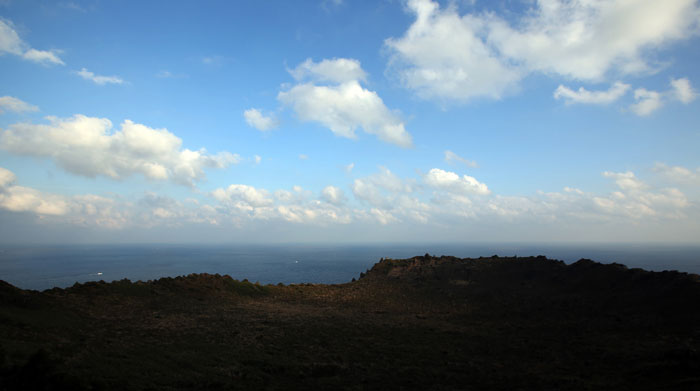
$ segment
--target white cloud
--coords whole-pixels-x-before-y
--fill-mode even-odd
[[[664,163],[656,163],[653,168],[653,171],[659,174],[672,182],[679,184],[691,184],[700,185],[700,167],[693,171],[685,167],[679,166],[670,166]]]
[[[366,81],[366,73],[361,67],[360,62],[354,59],[337,58],[331,59],[325,59],[317,63],[313,62],[312,59],[308,58],[294,69],[289,71],[292,76],[298,81],[309,80],[320,82],[327,82],[340,84],[351,81]]]
[[[695,0],[641,1],[618,0],[604,1],[576,0],[540,0],[518,20],[508,21],[492,12],[459,14],[457,7],[451,5],[441,9],[438,3],[430,0],[408,0],[408,8],[417,17],[401,39],[390,38],[384,43],[392,54],[389,70],[396,73],[406,87],[413,90],[421,97],[461,101],[482,97],[498,99],[514,88],[522,77],[533,72],[558,75],[584,81],[600,81],[610,74],[636,74],[655,71],[656,65],[649,61],[649,54],[669,43],[687,38],[697,33],[700,10]]]
[[[670,83],[672,88],[672,91],[675,96],[675,98],[685,104],[688,104],[695,100],[697,96],[697,92],[695,92],[687,78],[682,78],[678,79],[672,79]]]
[[[479,166],[478,165],[475,161],[468,160],[449,150],[444,151],[444,160],[448,163],[452,164],[456,162],[461,163],[469,167],[475,168]]]
[[[617,173],[605,171],[602,176],[614,179],[621,191],[616,191],[608,196],[594,196],[592,200],[595,206],[600,210],[610,215],[621,215],[636,219],[652,216],[671,218],[684,218],[683,211],[689,204],[685,194],[675,188],[650,189],[650,186],[638,179],[632,172]]]
[[[300,160],[307,160],[309,159],[308,155],[304,154],[299,154],[298,157]]]
[[[267,131],[275,128],[280,124],[274,117],[270,116],[264,116],[258,109],[252,108],[244,111],[244,116],[245,120],[248,125],[257,129],[261,131]]]
[[[618,81],[611,86],[607,91],[589,91],[582,87],[575,91],[560,84],[554,93],[554,99],[564,99],[568,105],[577,103],[586,104],[595,104],[604,105],[612,103],[624,96],[631,86]]]
[[[263,189],[257,189],[251,186],[239,184],[233,184],[224,189],[220,188],[215,190],[212,194],[214,198],[221,202],[238,206],[242,208],[251,209],[257,207],[269,206],[274,202],[269,196],[269,192]]]
[[[220,66],[222,65],[224,61],[224,57],[219,55],[214,55],[212,56],[206,56],[201,59],[202,63],[206,65],[213,66]]]
[[[336,7],[341,6],[344,2],[344,0],[322,0],[321,2],[321,6],[324,10],[329,11],[331,10],[331,7]]]
[[[478,97],[498,99],[513,89],[522,76],[520,71],[503,60],[484,39],[485,21],[473,15],[460,16],[454,6],[441,10],[437,3],[424,0],[411,0],[407,2],[408,9],[417,16],[415,21],[401,39],[390,38],[385,41],[385,45],[392,54],[389,68],[391,73],[395,73],[406,88],[413,90],[422,98],[431,99],[463,101]]]
[[[13,212],[34,214],[44,223],[56,222],[88,227],[98,227],[112,229],[136,228],[141,229],[157,226],[180,226],[195,223],[218,224],[222,215],[209,205],[201,205],[197,202],[180,202],[165,196],[160,196],[147,192],[138,202],[130,202],[118,196],[111,198],[90,194],[67,196],[48,193],[31,188],[14,185],[15,177],[10,171],[0,167],[0,208]],[[10,181],[2,180],[9,177]]]
[[[262,160],[262,157],[258,155],[255,155],[254,158],[255,164],[260,164]]]
[[[33,212],[40,215],[63,215],[67,213],[69,206],[67,202],[60,196],[46,195],[34,189],[20,186],[11,186],[4,192],[0,194],[0,207],[7,210],[15,212]]]
[[[339,205],[344,199],[342,192],[334,192],[336,204],[314,200],[312,193],[296,186],[290,191],[278,190],[274,200],[267,190],[239,184],[217,189],[210,194],[216,204],[212,205],[191,199],[181,201],[153,193],[147,193],[135,202],[131,202],[119,196],[109,198],[91,194],[68,196],[46,193],[30,188],[15,185],[16,178],[12,172],[0,167],[0,209],[13,212],[34,214],[43,222],[67,223],[80,226],[116,229],[136,228],[141,230],[161,226],[179,227],[195,224],[220,225],[228,223],[240,228],[250,227],[253,222],[270,221],[317,225],[346,224],[352,221],[351,211]]]
[[[642,88],[634,90],[634,96],[636,103],[629,106],[631,111],[640,116],[647,116],[649,115],[663,106],[662,94],[656,91],[652,91]]]
[[[21,56],[24,58],[31,61],[43,64],[47,64],[48,63],[60,65],[65,65],[65,63],[58,57],[58,53],[55,51],[42,51],[34,49],[29,49]]]
[[[340,188],[333,186],[329,185],[322,190],[321,195],[322,199],[329,203],[336,205],[342,205],[345,201],[345,197],[343,192]]]
[[[485,194],[478,181],[449,172],[431,170],[419,183],[409,178],[400,178],[384,167],[370,176],[356,179],[353,184],[353,196],[365,206],[353,207],[338,186],[329,185],[322,189],[319,200],[313,193],[298,186],[288,190],[271,191],[243,184],[236,184],[214,190],[208,199],[179,201],[164,195],[148,193],[133,202],[117,194],[107,197],[91,194],[69,196],[53,194],[17,185],[15,175],[7,169],[0,168],[0,210],[35,215],[44,225],[54,222],[113,229],[146,229],[154,227],[182,227],[195,224],[219,226],[220,232],[267,232],[284,228],[286,223],[308,227],[324,227],[351,224],[356,235],[360,231],[374,237],[376,225],[393,225],[392,232],[410,232],[409,240],[432,232],[432,238],[458,237],[468,232],[478,235],[485,230],[501,237],[509,234],[542,237],[543,232],[556,235],[570,228],[569,234],[592,233],[585,238],[605,239],[611,235],[617,238],[640,227],[659,233],[680,225],[697,231],[700,219],[697,202],[676,188],[656,187],[643,181],[631,172],[604,172],[603,176],[615,181],[615,188],[607,194],[594,194],[567,186],[562,192],[538,193],[532,196],[507,196],[496,194]],[[653,171],[678,181],[697,180],[697,174],[683,167],[658,164]],[[409,223],[410,230],[402,231]]]
[[[183,73],[174,73],[168,70],[162,70],[155,74],[156,77],[166,79],[176,79],[183,78],[187,77],[187,75]]]
[[[366,217],[382,224],[402,221],[400,217],[423,222],[427,221],[428,206],[415,195],[416,187],[413,181],[401,179],[385,167],[380,167],[379,172],[363,178],[355,179],[351,186],[354,197],[358,200],[366,202],[371,208],[370,213],[362,212]]]
[[[623,0],[601,1],[575,0],[568,1],[556,0],[541,0],[515,27],[500,18],[495,18],[491,23],[488,39],[508,58],[521,62],[530,70],[553,73],[582,80],[600,80],[611,71],[624,74],[631,74],[650,71],[652,67],[643,56],[651,49],[658,48],[667,43],[686,38],[696,33],[699,11],[695,0],[670,0],[662,2],[651,0],[633,1]]]
[[[352,163],[348,163],[350,164],[346,165],[343,167],[346,172],[346,173],[350,174],[354,168],[355,164],[354,162]]]
[[[35,112],[39,110],[38,107],[27,103],[17,98],[9,96],[0,97],[0,114],[6,111],[14,112],[18,113],[25,112]]]
[[[50,195],[46,195],[34,189],[15,185],[16,177],[10,170],[0,167],[0,208],[15,212],[32,212],[42,215],[61,215],[66,213],[68,209],[68,203],[60,196]]]
[[[633,172],[616,173],[614,172],[605,171],[602,175],[607,178],[611,178],[615,180],[616,184],[623,190],[628,191],[634,191],[641,190],[645,188],[645,184],[641,181],[637,179]]]
[[[391,209],[394,204],[393,200],[396,193],[400,194],[406,192],[406,189],[403,181],[387,169],[382,168],[382,172],[363,178],[355,179],[351,187],[354,195],[356,199],[363,200],[376,207],[387,208]]]
[[[670,89],[664,92],[653,91],[642,88],[636,89],[634,95],[636,103],[630,105],[629,109],[636,114],[640,116],[648,116],[666,104],[669,99],[680,101],[685,104],[689,104],[696,98],[697,94],[693,89],[688,78],[681,78],[670,80]]]
[[[88,10],[82,7],[78,4],[74,2],[70,1],[68,2],[63,2],[59,3],[59,6],[68,9],[84,13]]]
[[[12,26],[11,22],[1,19],[0,20],[0,53],[7,53],[21,56],[24,53],[26,45],[20,38]]]
[[[225,189],[221,188],[214,191],[212,195],[224,207],[218,212],[235,223],[240,225],[254,221],[279,220],[294,223],[314,224],[323,225],[330,223],[345,224],[352,220],[348,210],[340,205],[344,199],[341,192],[331,191],[324,189],[326,193],[331,193],[334,197],[332,202],[323,202],[312,199],[312,193],[294,185],[292,191],[284,190],[276,190],[272,198],[269,191],[245,185],[232,185]]]
[[[170,180],[190,186],[205,178],[204,169],[208,167],[215,168],[223,168],[240,160],[238,156],[225,152],[214,155],[207,154],[203,148],[197,151],[182,148],[182,140],[165,129],[154,129],[125,119],[119,131],[112,131],[112,122],[106,119],[76,115],[70,118],[62,119],[48,116],[49,124],[18,123],[10,125],[8,129],[0,134],[0,148],[15,154],[51,158],[59,165],[71,173],[91,177],[101,175],[116,179],[122,179],[134,174],[141,174],[150,179],[157,180]]]
[[[82,68],[80,71],[76,71],[75,73],[85,79],[93,82],[99,85],[112,84],[123,84],[124,80],[117,76],[105,76],[97,75],[92,72],[88,71],[86,68]]]
[[[470,176],[464,175],[461,178],[457,173],[442,170],[437,168],[433,168],[423,177],[426,184],[432,187],[449,191],[450,192],[465,195],[475,194],[478,195],[487,195],[491,193],[487,186]]]
[[[0,192],[6,187],[13,184],[16,180],[16,176],[10,171],[4,168],[0,167]]]
[[[388,211],[375,208],[371,208],[369,212],[370,216],[376,219],[376,221],[383,225],[386,225],[392,223],[397,223],[402,222]]]
[[[577,188],[574,188],[566,186],[563,190],[568,193],[572,193],[580,195],[583,195],[584,193],[583,191]]]
[[[375,135],[384,141],[404,147],[410,147],[412,143],[411,137],[398,115],[388,109],[376,92],[365,89],[360,84],[360,76],[364,77],[364,72],[356,60],[344,59],[333,59],[315,63],[308,60],[289,72],[297,78],[301,79],[310,78],[311,81],[294,85],[289,89],[278,94],[278,98],[284,105],[292,107],[302,121],[312,121],[317,122],[328,128],[336,135],[348,138],[356,138],[355,130],[360,127],[367,133]],[[328,85],[318,85],[323,82],[340,83]]]
[[[39,50],[32,48],[20,38],[10,21],[0,18],[0,55],[7,53],[22,57],[27,60],[45,65],[50,64],[65,65],[58,55],[60,53],[54,50],[48,51]]]

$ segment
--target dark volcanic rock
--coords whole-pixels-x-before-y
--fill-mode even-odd
[[[0,389],[52,389],[534,389],[700,389],[700,277],[678,272],[650,272],[615,264],[605,265],[583,259],[571,265],[544,257],[459,259],[426,255],[403,260],[383,259],[355,282],[337,285],[310,284],[265,286],[218,275],[198,274],[146,282],[95,282],[41,292],[23,291],[0,281]]]

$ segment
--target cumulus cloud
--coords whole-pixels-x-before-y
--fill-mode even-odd
[[[677,100],[685,104],[688,104],[695,100],[697,96],[697,93],[692,87],[689,80],[686,78],[682,78],[678,79],[672,79],[670,83],[672,88],[672,92]]]
[[[46,195],[34,189],[15,185],[16,177],[13,172],[4,168],[0,167],[0,208],[15,212],[32,212],[41,215],[60,215],[65,214],[68,209],[68,203],[60,196],[50,195]]]
[[[295,68],[289,71],[292,76],[298,81],[309,80],[321,82],[340,83],[355,81],[366,81],[366,74],[358,60],[341,58],[325,59],[317,63],[312,61],[310,58],[300,64]]]
[[[633,172],[626,172],[620,173],[605,171],[602,175],[607,178],[615,179],[615,182],[620,189],[627,191],[634,191],[641,190],[645,188],[645,184],[641,181],[637,179]]]
[[[25,42],[21,39],[15,30],[11,21],[0,18],[0,55],[5,54],[10,54],[15,55],[30,61],[45,65],[55,64],[56,65],[65,65],[64,62],[60,59],[58,51],[49,51],[39,50],[32,48]]]
[[[444,158],[445,162],[452,164],[455,163],[460,163],[465,165],[469,167],[475,168],[479,166],[478,165],[475,161],[468,160],[449,150],[444,151]]]
[[[649,54],[669,43],[688,38],[698,32],[700,9],[694,0],[671,0],[662,2],[650,0],[634,1],[539,0],[519,20],[507,20],[493,12],[459,14],[456,6],[440,7],[439,3],[429,0],[409,0],[406,8],[415,15],[415,21],[401,38],[388,38],[384,43],[392,55],[388,70],[399,77],[405,87],[415,91],[422,98],[461,101],[482,97],[498,99],[514,89],[523,77],[534,72],[556,75],[584,81],[600,81],[610,74],[637,74],[654,71],[656,66],[649,59]]]
[[[309,59],[290,72],[300,83],[278,94],[278,100],[287,106],[292,107],[302,121],[311,121],[320,123],[338,136],[349,138],[356,138],[355,130],[361,127],[365,132],[376,136],[383,141],[405,147],[412,146],[412,139],[398,115],[387,108],[377,93],[361,86],[360,81],[364,80],[365,74],[358,61],[350,59],[332,59],[315,63]]]
[[[634,98],[636,103],[630,105],[629,107],[631,111],[640,116],[648,116],[655,111],[659,109],[663,106],[662,94],[656,91],[648,90],[644,88],[639,88],[634,91]]]
[[[15,212],[32,212],[41,215],[65,215],[69,209],[69,205],[61,196],[49,195],[44,194],[34,189],[20,186],[11,186],[0,194],[0,207],[7,210]]]
[[[216,189],[212,194],[214,198],[223,203],[240,206],[239,207],[251,209],[257,207],[267,206],[273,203],[268,191],[263,189],[257,189],[251,186],[239,184],[233,184],[224,189],[222,188]]]
[[[324,187],[319,197],[299,186],[272,191],[243,184],[235,184],[213,190],[205,200],[177,200],[164,195],[148,193],[133,201],[117,195],[104,196],[89,194],[71,196],[52,194],[18,185],[16,176],[8,169],[0,168],[0,210],[36,215],[42,223],[60,222],[82,226],[118,229],[160,227],[179,227],[195,224],[203,224],[247,231],[286,223],[320,227],[354,224],[355,229],[370,231],[376,226],[396,224],[397,230],[409,223],[412,230],[426,229],[439,235],[470,227],[497,227],[498,231],[514,229],[521,234],[529,234],[538,227],[549,226],[555,233],[567,227],[582,227],[586,224],[596,228],[590,232],[619,233],[620,227],[668,227],[664,221],[693,223],[698,220],[697,202],[675,187],[658,187],[644,181],[631,172],[605,171],[602,176],[615,182],[609,193],[590,193],[574,187],[566,187],[560,192],[539,192],[533,195],[506,196],[489,192],[487,187],[476,179],[437,169],[417,179],[400,177],[383,167],[370,176],[356,179],[352,185],[352,196],[360,203],[349,202],[340,188],[333,185]],[[657,165],[654,169],[656,173],[693,186],[699,173],[680,166]]]
[[[425,175],[424,180],[426,184],[433,187],[446,190],[450,192],[466,195],[472,194],[481,195],[487,195],[491,193],[487,186],[477,180],[473,177],[465,175],[461,177],[457,173],[442,170],[437,168],[433,168]]]
[[[516,25],[512,25],[499,17],[490,22],[489,40],[508,58],[521,62],[530,70],[553,73],[581,80],[600,80],[610,71],[626,74],[650,71],[653,67],[644,56],[648,50],[658,48],[667,43],[686,38],[694,34],[698,25],[699,8],[694,0],[672,0],[661,2],[648,0],[642,1],[615,0],[611,1],[559,0],[542,0]]]
[[[0,191],[1,191],[10,185],[11,185],[15,182],[16,178],[16,176],[10,171],[4,168],[0,167]]]
[[[137,228],[141,229],[159,226],[178,226],[203,223],[217,225],[222,216],[210,205],[201,205],[197,202],[181,202],[165,196],[147,193],[134,203],[118,196],[110,198],[93,194],[83,194],[70,196],[47,193],[31,188],[15,185],[16,179],[13,173],[6,169],[0,167],[0,209],[18,213],[28,213],[36,215],[43,223],[65,223],[77,226],[116,229]]]
[[[178,183],[192,186],[195,182],[204,180],[204,168],[223,168],[240,160],[239,156],[227,152],[211,155],[202,149],[196,151],[182,148],[182,140],[166,129],[156,129],[127,120],[122,123],[120,130],[112,131],[112,123],[107,119],[76,115],[70,118],[47,117],[50,124],[15,123],[0,134],[0,148],[15,154],[51,158],[60,166],[72,173],[89,177],[106,176],[115,179],[122,179],[134,174],[141,174],[147,178],[155,180],[171,180]]]
[[[244,111],[244,116],[245,120],[248,125],[261,131],[267,131],[275,128],[280,124],[275,117],[269,116],[264,116],[260,110],[253,108]]]
[[[12,23],[6,20],[0,19],[0,53],[7,53],[21,56],[24,53],[26,45],[21,39],[14,29]]]
[[[273,192],[247,185],[237,184],[217,189],[210,193],[212,204],[191,199],[180,201],[170,197],[149,192],[133,202],[119,196],[107,197],[91,194],[68,196],[52,194],[17,185],[14,173],[0,166],[0,209],[11,212],[32,214],[45,223],[66,223],[78,226],[114,229],[169,227],[181,227],[186,225],[201,224],[217,226],[231,224],[237,227],[249,227],[251,223],[270,221],[317,225],[351,223],[353,211],[342,205],[345,197],[339,189],[323,192],[332,196],[332,202],[313,199],[313,193],[296,186],[290,191],[280,190]]]
[[[678,184],[693,185],[700,185],[700,166],[694,171],[685,167],[679,166],[670,166],[664,163],[656,163],[653,168],[653,171],[659,174],[670,181]]]
[[[604,172],[603,176],[614,179],[620,191],[616,191],[608,196],[595,196],[591,199],[598,209],[610,215],[621,215],[636,219],[652,216],[670,218],[677,218],[684,217],[682,210],[689,206],[689,201],[683,192],[676,188],[650,189],[649,185],[641,181],[631,172],[618,173],[612,172]]]
[[[117,76],[105,76],[97,75],[94,73],[89,71],[85,68],[83,68],[79,71],[74,72],[83,78],[83,79],[91,81],[98,85],[113,84],[123,84],[124,80]]]
[[[356,179],[353,184],[352,189],[356,197],[369,201],[372,205],[383,205],[389,202],[382,194],[385,192],[390,194],[411,193],[413,192],[415,185],[402,179],[385,167],[380,167],[379,172],[363,178]]]
[[[665,105],[669,100],[674,101],[678,101],[684,104],[688,104],[695,100],[697,94],[692,87],[688,78],[681,78],[670,80],[670,88],[666,91],[662,92],[650,90],[643,88],[636,89],[634,95],[635,103],[630,105],[629,109],[636,114],[640,116],[648,116]]]
[[[294,185],[292,191],[284,190],[278,190],[273,193],[265,189],[261,189],[246,185],[235,184],[228,187],[216,189],[211,195],[222,205],[218,210],[222,217],[239,225],[254,221],[281,221],[293,223],[316,224],[323,225],[331,223],[344,224],[351,222],[350,210],[341,206],[343,198],[342,192],[324,189],[324,193],[332,193],[335,202],[324,202],[312,199],[312,193]]]
[[[336,205],[342,205],[345,201],[345,196],[343,192],[340,188],[330,185],[322,189],[321,195],[322,199],[329,203]]]
[[[405,87],[414,91],[421,97],[427,99],[453,100],[462,101],[477,97],[484,97],[498,99],[512,89],[522,76],[522,72],[508,64],[484,39],[485,21],[474,15],[460,16],[453,6],[442,10],[437,2],[419,0],[412,0],[407,3],[408,8],[417,18],[401,39],[390,38],[385,41],[385,45],[392,54],[389,68],[391,73],[396,74]]]
[[[0,97],[0,115],[6,111],[18,113],[27,112],[35,112],[40,109],[38,107],[27,103],[17,98],[9,96]]]
[[[577,103],[584,104],[593,104],[604,105],[612,103],[616,101],[626,94],[630,87],[631,86],[618,81],[611,86],[607,91],[589,91],[582,87],[581,87],[576,91],[560,84],[554,93],[554,99],[564,99],[567,104],[573,104]]]
[[[427,204],[420,200],[417,193],[418,185],[412,180],[400,178],[385,167],[380,167],[378,172],[369,176],[355,179],[351,186],[353,196],[371,207],[370,211],[364,211],[358,217],[385,224],[392,222],[399,222],[405,219],[423,222],[428,221],[428,214],[429,208]]]

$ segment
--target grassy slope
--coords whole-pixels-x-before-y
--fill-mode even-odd
[[[474,386],[480,389],[628,389],[687,389],[700,386],[700,283],[697,276],[674,273],[655,273],[584,261],[569,266],[544,258],[496,258],[465,260],[453,258],[418,257],[407,260],[383,260],[357,282],[335,285],[262,286],[215,275],[194,275],[145,283],[90,283],[41,292],[22,291],[5,284],[0,287],[0,343],[3,358],[1,388],[27,389],[40,386],[70,389],[279,389],[302,388],[325,389],[462,389]]]

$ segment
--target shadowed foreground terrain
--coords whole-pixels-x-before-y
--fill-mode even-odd
[[[0,281],[0,389],[433,389],[700,389],[700,276],[674,272],[657,273],[582,260],[570,265],[543,257],[462,259],[426,256],[403,260],[382,260],[357,281],[338,285],[259,285],[225,276],[203,274],[145,282],[88,283],[41,292],[23,291]]]

